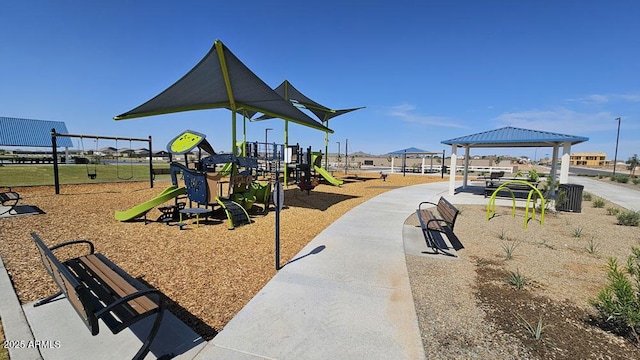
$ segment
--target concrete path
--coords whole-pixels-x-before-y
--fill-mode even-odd
[[[447,192],[448,181],[396,189],[380,195],[352,209],[318,235],[257,294],[227,325],[214,339],[206,343],[169,313],[171,321],[163,322],[163,334],[148,359],[156,358],[170,350],[183,359],[223,359],[227,360],[282,359],[425,359],[407,273],[403,243],[403,224],[414,212],[419,201],[435,201]],[[3,266],[0,270],[0,311],[7,340],[61,340],[60,347],[56,349],[23,348],[10,350],[11,359],[77,359],[100,358],[126,358],[137,351],[140,341],[133,331],[126,330],[115,336],[106,331],[97,337],[91,337],[82,323],[71,318],[77,317],[65,299],[35,309],[29,304],[20,307]],[[637,209],[640,204],[640,192],[583,177],[570,177],[570,183],[583,184],[586,191],[629,209]],[[455,204],[486,204],[487,198],[466,192],[461,192],[452,197],[445,196]],[[281,216],[288,216],[285,210]]]

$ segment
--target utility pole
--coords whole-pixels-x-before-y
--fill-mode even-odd
[[[620,128],[621,118],[619,117],[614,120],[618,121],[617,134],[615,151],[614,160],[613,175],[615,178],[616,172],[617,157],[619,138]]]

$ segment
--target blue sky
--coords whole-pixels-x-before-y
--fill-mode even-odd
[[[312,99],[331,108],[367,107],[331,120],[330,149],[333,153],[349,139],[349,150],[380,154],[411,146],[434,151],[451,150],[440,141],[506,126],[512,126],[589,137],[589,141],[574,147],[573,152],[598,151],[613,159],[616,139],[617,117],[622,117],[618,158],[625,160],[640,150],[640,2],[632,0],[606,1],[347,1],[319,1],[310,3],[297,1],[34,1],[10,1],[2,5],[3,30],[0,37],[0,116],[64,121],[71,133],[136,137],[153,136],[155,149],[163,149],[169,140],[187,128],[205,133],[216,150],[230,150],[231,113],[223,109],[196,111],[121,121],[111,119],[149,100],[184,75],[207,53],[216,38],[221,40],[254,73],[273,88],[286,79]],[[289,142],[324,150],[324,133],[294,124],[290,126]],[[248,123],[247,136],[250,141],[263,141],[266,127],[273,128],[268,140],[282,142],[283,120]],[[510,154],[542,157],[552,149],[473,149],[472,154]]]

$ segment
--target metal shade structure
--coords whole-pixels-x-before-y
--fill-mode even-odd
[[[397,150],[392,152],[387,153],[387,155],[394,155],[413,154],[419,154],[428,153],[430,154],[432,152],[414,147],[409,147],[409,148]]]
[[[276,118],[280,118],[329,133],[334,132],[313,119],[284,99],[259,78],[236,57],[220,40],[216,40],[211,49],[198,64],[179,80],[162,92],[143,104],[125,113],[115,116],[113,120],[121,120],[193,110],[224,108],[231,110],[232,114],[232,153],[236,154],[236,113],[247,114],[261,113]]]
[[[452,146],[451,164],[449,194],[453,195],[455,192],[455,180],[457,153],[457,147],[465,147],[465,163],[463,177],[463,189],[467,187],[468,177],[469,155],[470,148],[505,148],[528,147],[553,147],[551,178],[552,182],[556,180],[558,153],[561,145],[563,148],[560,176],[560,184],[568,183],[568,176],[570,161],[570,151],[572,146],[589,140],[588,137],[577,136],[512,127],[505,127],[497,129],[483,132],[451,139],[442,141],[440,143]]]

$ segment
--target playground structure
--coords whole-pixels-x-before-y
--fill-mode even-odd
[[[174,198],[174,205],[162,206],[158,208],[162,213],[158,220],[166,222],[177,221],[181,229],[184,225],[182,218],[184,214],[195,215],[198,225],[200,215],[207,216],[212,215],[214,206],[219,206],[224,212],[228,220],[229,229],[252,222],[247,211],[251,209],[255,203],[264,204],[263,213],[268,212],[270,193],[270,183],[262,184],[253,181],[252,170],[258,166],[255,158],[241,157],[230,154],[216,154],[213,148],[208,142],[205,135],[191,130],[186,130],[170,141],[166,147],[171,156],[190,153],[193,149],[198,148],[198,160],[191,165],[186,155],[183,164],[170,160],[170,170],[172,185],[157,196],[150,200],[125,211],[116,212],[115,219],[121,221],[127,221],[144,216],[146,224],[146,212]],[[184,186],[179,185],[178,174],[182,175]],[[225,183],[229,186],[227,191],[222,191]],[[203,151],[210,155],[202,158]],[[218,166],[222,167],[221,171],[216,171]],[[189,201],[188,208],[186,204],[185,199]]]
[[[64,133],[58,133],[55,128],[51,128],[51,139],[53,158],[54,176],[55,194],[60,194],[59,166],[58,159],[57,142],[58,138],[79,138],[81,141],[83,151],[84,147],[83,139],[95,139],[97,147],[97,141],[101,139],[116,141],[116,147],[118,141],[129,141],[130,144],[133,141],[147,142],[148,146],[149,154],[152,154],[152,138],[150,135],[148,139],[140,138],[118,137],[99,135],[74,134]],[[116,167],[117,177],[122,180],[128,180],[133,177],[132,162],[129,166],[130,173],[126,178],[120,175],[120,166],[118,156],[116,158]],[[97,174],[95,163],[92,171],[87,161],[86,163],[87,175],[90,180],[96,180]],[[149,174],[150,188],[153,188],[153,171],[152,156],[149,156]]]
[[[541,225],[544,225],[545,199],[542,193],[534,185],[527,181],[523,180],[510,180],[499,186],[492,194],[487,205],[486,218],[488,221],[495,216],[495,204],[497,195],[501,191],[507,191],[510,193],[512,200],[512,217],[515,217],[516,205],[516,198],[513,190],[508,187],[514,184],[528,186],[530,189],[527,195],[525,206],[524,229],[526,229],[529,221],[535,219],[537,199],[540,199],[541,203],[540,205],[541,211],[539,221]],[[531,216],[529,211],[531,208]]]

